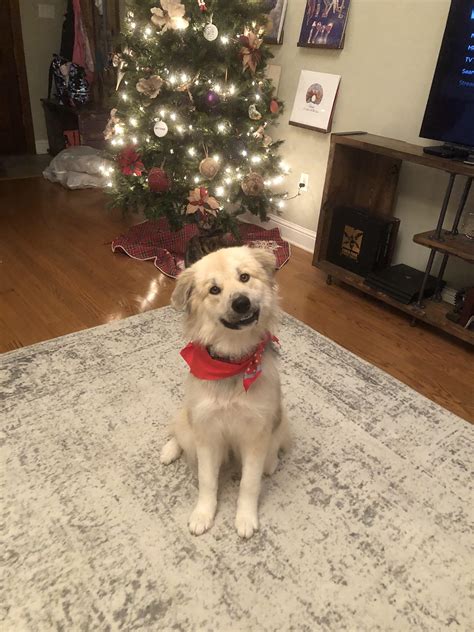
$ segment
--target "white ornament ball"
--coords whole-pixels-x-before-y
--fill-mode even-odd
[[[168,127],[166,123],[165,122],[160,120],[155,123],[154,128],[154,133],[157,137],[161,138],[167,135],[168,131]]]
[[[204,37],[207,41],[211,42],[217,39],[218,35],[218,28],[212,23],[208,23],[204,28],[203,33]]]

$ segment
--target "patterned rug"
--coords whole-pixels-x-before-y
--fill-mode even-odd
[[[128,231],[115,239],[112,243],[112,252],[121,252],[131,257],[142,261],[153,260],[154,265],[164,274],[175,279],[185,267],[184,259],[187,245],[190,239],[198,234],[198,228],[194,225],[189,224],[179,231],[171,230],[166,219],[161,219],[156,221],[146,221],[131,227]],[[288,262],[290,255],[290,246],[281,236],[278,228],[266,229],[255,225],[242,222],[239,227],[242,244],[271,250],[275,255],[278,270]],[[229,234],[226,238],[227,246],[237,245],[235,238]]]
[[[0,596],[0,618],[4,632],[137,630],[230,632],[235,631],[433,631],[473,629],[469,585],[472,574],[472,544],[469,515],[472,498],[469,477],[472,461],[471,426],[287,315],[281,328],[283,386],[296,443],[273,477],[264,481],[261,505],[261,530],[250,541],[240,541],[233,527],[238,484],[238,474],[230,468],[223,477],[218,514],[212,531],[197,539],[188,533],[187,519],[196,496],[196,481],[182,460],[164,469],[157,456],[166,436],[165,425],[180,402],[185,366],[177,353],[182,345],[178,314],[167,308],[2,355],[0,359],[4,494],[2,526],[3,592]]]

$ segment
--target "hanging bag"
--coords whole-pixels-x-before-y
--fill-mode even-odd
[[[63,105],[75,106],[84,104],[88,102],[90,97],[90,87],[85,75],[85,70],[77,64],[70,62],[60,55],[54,54],[49,70],[48,89],[48,99],[51,99],[53,83],[54,81],[55,95],[59,102]]]

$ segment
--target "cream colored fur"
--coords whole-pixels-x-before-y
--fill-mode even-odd
[[[243,463],[235,524],[239,536],[249,538],[258,528],[258,501],[263,473],[270,475],[277,469],[279,449],[287,447],[289,439],[287,419],[282,407],[280,383],[275,352],[268,346],[262,362],[262,374],[246,393],[243,387],[242,375],[218,381],[200,380],[189,374],[185,387],[184,405],[172,425],[172,437],[162,450],[161,460],[165,465],[173,462],[184,452],[191,463],[197,463],[199,484],[198,500],[189,520],[190,531],[196,535],[202,534],[212,526],[217,506],[219,468],[231,452]],[[187,339],[212,349],[214,355],[238,359],[250,354],[268,331],[275,334],[278,321],[277,289],[274,279],[275,260],[272,254],[265,251],[246,247],[234,247],[220,250],[205,257],[181,274],[172,297],[172,303],[175,308],[185,310],[184,326]],[[222,324],[221,318],[228,320],[236,316],[231,307],[232,300],[241,293],[249,297],[253,308],[260,308],[259,320],[238,330],[229,329]],[[214,295],[208,292],[213,285],[221,288],[220,294]],[[243,283],[240,279],[241,274],[250,274],[250,281]]]

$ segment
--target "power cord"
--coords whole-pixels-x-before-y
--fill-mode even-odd
[[[298,189],[297,194],[291,197],[288,197],[284,198],[286,202],[287,201],[292,200],[298,197],[302,194],[302,190],[305,186],[306,185],[302,182],[300,182],[298,186]]]

